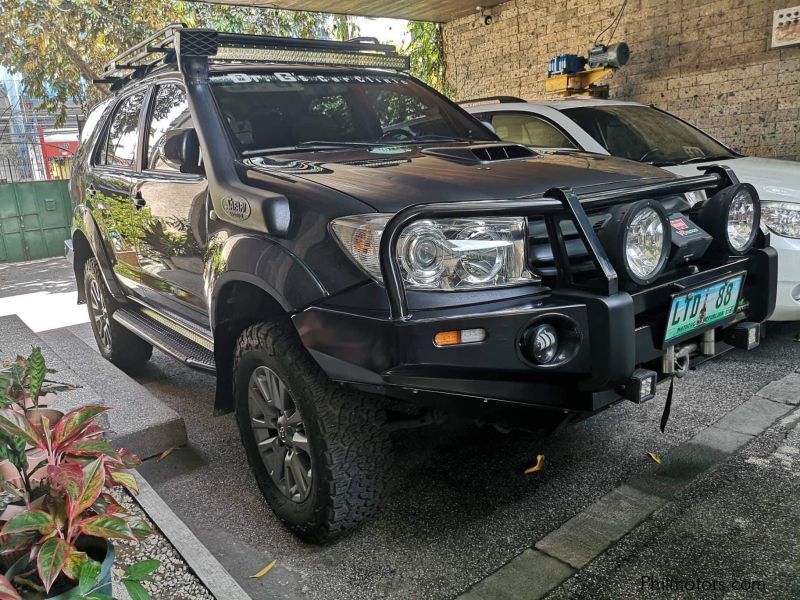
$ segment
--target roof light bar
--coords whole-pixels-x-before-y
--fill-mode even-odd
[[[212,59],[220,61],[251,61],[277,63],[292,63],[381,68],[396,70],[408,70],[410,65],[408,57],[397,55],[390,55],[374,53],[360,53],[321,51],[286,48],[252,48],[228,47],[220,46]]]
[[[410,59],[397,53],[394,46],[379,43],[376,38],[358,38],[343,42],[331,40],[317,40],[219,32],[211,29],[187,28],[181,24],[173,24],[157,32],[119,55],[107,64],[102,76],[96,83],[109,83],[117,87],[145,75],[162,62],[177,59],[179,67],[184,70],[184,59],[196,59],[280,63],[297,63],[375,68],[407,71],[410,67]]]

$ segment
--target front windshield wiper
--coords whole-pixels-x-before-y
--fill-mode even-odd
[[[294,152],[308,150],[330,150],[353,147],[361,147],[368,148],[385,145],[381,143],[363,142],[345,142],[314,140],[301,142],[295,145],[279,147],[248,150],[241,153],[244,156],[251,156],[263,154],[274,154],[287,152]]]
[[[695,163],[722,160],[727,160],[733,158],[732,156],[728,155],[719,155],[715,156],[710,156],[696,157],[690,158],[680,162],[679,164],[684,165]]]
[[[448,136],[437,134],[427,134],[425,135],[417,136],[412,138],[391,142],[391,144],[398,145],[424,143],[434,141],[457,142],[462,142],[471,143],[475,141],[471,138],[453,136]]]

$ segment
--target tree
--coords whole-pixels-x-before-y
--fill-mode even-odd
[[[274,9],[255,9],[202,4],[177,0],[149,0],[145,2],[101,0],[0,0],[0,57],[8,68],[23,75],[26,92],[29,96],[42,99],[44,108],[64,119],[66,103],[72,98],[85,105],[106,92],[90,83],[99,77],[104,64],[117,54],[169,23],[182,22],[188,25],[211,27],[229,31],[305,37],[325,37],[341,39],[357,34],[357,28],[345,17],[336,17],[322,13],[297,12]]]
[[[409,55],[411,63],[411,73],[444,94],[448,94],[449,90],[446,78],[443,37],[441,24],[437,23],[416,21],[409,21],[408,28],[410,39],[401,51]]]

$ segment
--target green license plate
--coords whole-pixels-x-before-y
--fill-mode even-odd
[[[692,291],[680,294],[673,297],[665,338],[666,343],[686,336],[700,329],[707,329],[709,325],[722,321],[733,315],[736,309],[742,288],[744,277],[743,273]]]

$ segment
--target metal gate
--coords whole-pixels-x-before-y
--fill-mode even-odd
[[[57,256],[63,255],[64,241],[69,237],[72,207],[66,180],[12,183],[0,183],[0,262],[10,262]]]

